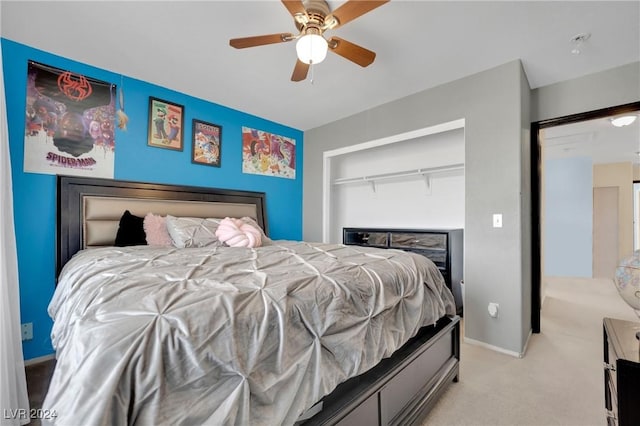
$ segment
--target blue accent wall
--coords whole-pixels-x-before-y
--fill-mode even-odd
[[[27,65],[30,60],[109,82],[124,87],[125,110],[130,120],[126,131],[117,130],[115,138],[115,179],[265,192],[269,232],[271,238],[297,240],[302,239],[302,186],[303,132],[299,130],[146,82],[73,61],[2,38],[2,52],[13,185],[14,207],[20,287],[21,323],[33,322],[33,340],[23,342],[24,359],[31,359],[53,353],[50,336],[52,321],[48,316],[47,309],[55,288],[56,177],[52,175],[23,173]],[[294,139],[296,143],[296,179],[290,179],[242,173],[242,152],[241,129],[243,125]],[[147,146],[147,116],[150,96],[185,106],[184,150],[178,151]],[[191,124],[193,118],[222,126],[221,168],[191,164]],[[185,74],[174,78],[189,78],[189,69],[185,66]]]
[[[593,201],[593,166],[591,158],[585,157],[575,157],[559,159],[546,160],[544,172],[545,176],[544,245],[544,273],[548,276],[573,277],[592,277]]]

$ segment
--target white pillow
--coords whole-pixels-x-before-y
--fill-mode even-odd
[[[224,244],[216,237],[215,232],[222,218],[205,218],[183,217],[176,217],[167,215],[166,220],[167,230],[175,246],[179,248],[194,247],[221,246]]]

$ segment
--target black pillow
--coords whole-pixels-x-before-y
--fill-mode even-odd
[[[131,214],[129,210],[126,210],[120,220],[115,242],[115,246],[123,247],[124,246],[147,245],[146,236],[144,229],[144,218]]]

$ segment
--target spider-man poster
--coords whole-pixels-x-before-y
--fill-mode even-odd
[[[244,127],[242,129],[243,153],[243,173],[258,174],[295,179],[295,166],[296,162],[295,153],[295,139],[285,137],[272,134],[260,130]]]
[[[25,123],[24,172],[87,176],[113,178],[114,172],[115,138],[114,126],[116,85],[97,80],[79,74],[30,61],[28,65]]]

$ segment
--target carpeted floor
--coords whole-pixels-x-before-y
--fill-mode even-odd
[[[461,368],[460,381],[451,385],[422,424],[424,426],[498,426],[539,426],[552,425],[575,426],[600,426],[606,424],[604,403],[602,321],[604,316],[638,322],[638,318],[633,311],[620,297],[611,280],[554,278],[547,280],[541,319],[541,333],[532,335],[525,356],[521,359],[463,342],[461,346]]]
[[[55,359],[51,359],[49,360],[26,366],[25,368],[27,381],[27,386],[29,397],[30,408],[32,412],[36,411],[42,407],[42,403],[47,392],[49,383],[55,367]],[[29,426],[38,426],[41,424],[41,420],[37,418],[33,418],[29,424]]]

